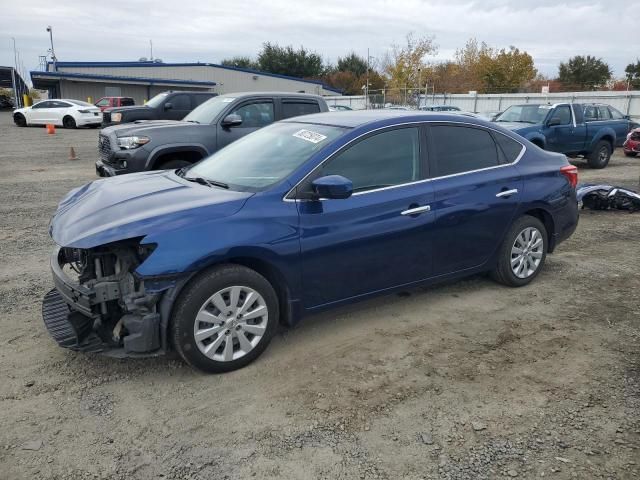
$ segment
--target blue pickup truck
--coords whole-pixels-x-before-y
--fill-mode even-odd
[[[534,104],[512,105],[494,120],[545,150],[563,153],[570,157],[584,156],[590,167],[600,169],[607,166],[614,148],[622,145],[631,127],[630,119],[611,106],[602,104],[579,104],[560,103],[556,104]]]

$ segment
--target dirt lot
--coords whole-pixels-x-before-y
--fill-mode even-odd
[[[9,114],[0,114],[0,411],[0,479],[103,479],[341,478],[474,479],[551,477],[556,479],[633,478],[640,476],[640,214],[583,211],[577,233],[548,258],[545,270],[530,287],[508,290],[481,276],[437,288],[420,289],[309,318],[296,329],[280,333],[260,360],[240,371],[215,377],[196,373],[176,359],[116,360],[64,351],[48,337],[40,316],[40,299],[51,286],[47,257],[53,246],[46,229],[57,201],[70,189],[94,178],[97,130],[59,131],[48,137],[43,129],[13,127]],[[640,162],[617,153],[607,170],[595,171],[578,162],[582,181],[606,181],[638,189]],[[68,161],[69,147],[75,147],[79,160]]]

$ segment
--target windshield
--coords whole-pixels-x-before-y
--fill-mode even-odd
[[[218,96],[208,100],[196,108],[186,116],[183,120],[203,124],[211,124],[220,112],[228,105],[235,100],[235,98]]]
[[[496,120],[496,122],[518,122],[535,124],[542,123],[550,110],[552,109],[552,105],[514,105],[505,110]]]
[[[153,108],[160,106],[168,95],[167,93],[160,93],[148,101],[147,101],[145,105],[150,107]]]
[[[225,183],[233,190],[252,191],[261,191],[282,180],[311,157],[315,153],[345,133],[347,129],[339,127],[311,124],[295,123],[275,123],[246,136],[231,144],[186,171],[182,176],[192,178],[200,177],[207,180]]]

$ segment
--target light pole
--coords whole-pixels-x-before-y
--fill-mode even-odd
[[[418,99],[417,106],[418,110],[420,109],[421,97],[421,69],[419,66],[418,71]]]
[[[16,109],[22,105],[19,101],[17,84],[16,73],[18,70],[18,66],[15,37],[11,37],[13,42],[14,60],[14,69],[12,73],[12,78],[14,94],[14,98]]]
[[[46,29],[50,36],[50,42],[51,46],[50,50],[54,68],[54,71],[58,70],[56,65],[57,59],[55,54],[53,40],[52,32],[52,28],[49,24]]]

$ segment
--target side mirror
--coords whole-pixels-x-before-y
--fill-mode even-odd
[[[555,117],[553,118],[552,118],[548,121],[547,126],[554,126],[561,125],[561,121],[560,118],[556,117]]]
[[[335,199],[345,199],[350,197],[353,192],[353,184],[351,180],[339,175],[331,175],[327,176],[321,177],[312,182],[311,186],[313,191],[317,196],[318,198]]]
[[[232,114],[228,115],[222,120],[221,125],[224,127],[232,127],[241,125],[243,121],[241,116],[237,114]]]
[[[173,107],[172,103],[170,102],[168,102],[164,104],[164,110],[171,110]]]

